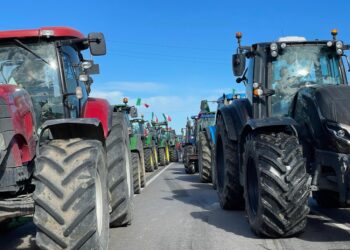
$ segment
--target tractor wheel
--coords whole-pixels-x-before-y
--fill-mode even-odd
[[[216,168],[216,163],[215,159],[216,159],[215,149],[215,145],[212,145],[211,158],[212,163],[211,168],[212,182],[212,186],[215,191],[217,188],[217,181],[216,177],[217,179]]]
[[[195,165],[192,161],[192,164],[191,162],[187,168],[185,168],[185,172],[188,174],[195,174],[196,170],[195,172]]]
[[[155,145],[152,150],[153,150],[154,167],[155,170],[157,170],[159,165],[158,159],[157,148]]]
[[[68,140],[53,140],[46,144],[40,147],[36,160],[36,166],[34,176],[36,183],[36,187],[33,197],[35,203],[34,222],[37,228],[36,243],[41,249],[107,249],[109,236],[109,205],[107,179],[107,165],[106,154],[101,142],[94,140],[70,139]]]
[[[337,208],[342,207],[339,201],[339,193],[334,191],[328,190],[319,190],[321,191],[316,191],[312,192],[312,195],[313,197],[316,201],[319,206],[326,208]]]
[[[142,188],[145,187],[146,183],[146,178],[145,174],[146,170],[145,169],[145,158],[144,154],[143,143],[141,137],[139,137],[138,140],[138,146],[137,146],[140,159],[140,174],[141,186]]]
[[[106,143],[108,167],[108,180],[111,203],[110,204],[112,211],[110,215],[110,225],[114,227],[128,225],[126,224],[131,224],[133,209],[133,196],[134,192],[133,187],[133,182],[131,158],[131,154],[129,148],[129,139],[127,126],[123,113],[117,112],[113,113],[112,128],[107,138]]]
[[[244,146],[243,164],[244,168],[244,193],[246,210],[251,228],[258,236],[277,237],[285,237],[294,235],[303,231],[306,225],[307,217],[309,210],[308,204],[309,192],[308,175],[306,171],[305,159],[303,157],[302,148],[295,136],[281,132],[279,133],[271,133],[252,135],[248,136]]]
[[[140,194],[141,192],[141,166],[140,157],[138,152],[132,152],[131,154],[133,170],[133,178],[134,194]]]
[[[244,208],[243,188],[239,180],[239,175],[238,154],[237,145],[234,141],[230,141],[228,137],[226,129],[222,117],[218,115],[216,134],[216,151],[215,155],[216,177],[216,181],[217,193],[219,198],[220,204],[223,209],[232,210],[243,210]]]
[[[199,176],[201,181],[207,183],[212,181],[211,168],[211,154],[210,143],[206,136],[205,132],[203,131],[199,133],[198,152],[198,158]]]
[[[146,148],[144,149],[145,161],[145,168],[146,172],[153,172],[154,170],[154,166],[153,153],[151,148]]]
[[[159,153],[159,156],[160,166],[166,166],[166,155],[165,148],[160,148],[158,149]]]
[[[175,146],[171,146],[169,151],[170,157],[170,161],[173,162],[178,162],[178,154]]]

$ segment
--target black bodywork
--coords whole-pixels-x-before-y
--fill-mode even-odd
[[[339,203],[346,206],[350,205],[350,108],[350,85],[348,87],[344,66],[339,55],[339,70],[342,80],[341,84],[335,85],[322,85],[314,84],[310,86],[300,86],[293,99],[288,115],[279,117],[272,117],[272,104],[273,92],[267,95],[257,96],[253,95],[253,83],[260,83],[263,90],[268,90],[272,88],[272,84],[269,78],[269,65],[271,64],[270,43],[260,43],[244,48],[244,56],[249,59],[249,65],[238,81],[244,81],[246,88],[246,94],[247,98],[234,100],[230,105],[220,107],[216,115],[223,118],[229,140],[238,145],[238,155],[242,155],[243,146],[247,135],[255,131],[287,131],[297,136],[303,146],[304,155],[307,160],[307,170],[312,178],[311,185],[312,191],[325,190],[336,191],[339,195]],[[313,41],[309,42],[301,42],[298,44],[322,44],[326,47],[326,41]],[[241,185],[243,185],[242,157],[239,161]]]

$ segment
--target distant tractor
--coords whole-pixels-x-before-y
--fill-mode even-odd
[[[197,117],[195,116],[191,116],[192,120],[194,121],[194,126],[188,118],[186,125],[185,140],[185,142],[183,146],[183,161],[185,169],[186,174],[193,174],[198,171],[198,156],[196,146],[196,136],[195,132],[196,122]]]
[[[196,142],[197,140],[198,162],[198,168],[200,180],[203,182],[212,182],[212,150],[210,140],[213,136],[215,132],[213,125],[215,124],[215,112],[210,112],[209,106],[207,100],[201,100],[201,108],[200,112],[198,116],[196,129],[197,131],[197,137]]]
[[[106,55],[106,48],[103,33],[90,33],[87,38],[79,31],[64,27],[45,27],[40,29],[0,31],[0,166],[0,222],[7,222],[12,218],[34,213],[34,223],[37,230],[35,242],[42,249],[108,249],[109,225],[114,226],[131,224],[133,201],[133,189],[131,185],[129,145],[127,127],[123,117],[117,114],[112,114],[110,105],[106,100],[88,97],[92,80],[90,75],[98,72],[98,67],[93,61],[84,59],[82,51],[89,48],[92,56]]]
[[[169,148],[168,141],[168,136],[166,131],[168,130],[168,123],[167,121],[161,122],[156,122],[152,121],[152,125],[155,129],[157,134],[157,141],[158,155],[158,159],[160,166],[165,166],[169,164],[170,160]]]
[[[144,157],[145,171],[148,172],[152,172],[156,169],[158,168],[158,164],[155,152],[156,152],[156,145],[155,138],[153,135],[145,125],[148,122],[143,119],[142,115],[141,118],[136,118],[131,120],[132,127],[133,131],[133,133],[138,135],[141,136],[143,144],[144,152]]]
[[[179,158],[178,153],[178,141],[179,143],[178,137],[176,134],[175,130],[169,128],[167,132],[169,148],[169,154],[170,162],[178,162]]]
[[[305,228],[309,211],[308,201],[310,193],[320,206],[329,207],[350,207],[350,174],[348,170],[350,155],[350,92],[342,59],[344,52],[349,46],[336,39],[337,31],[332,30],[333,39],[326,41],[321,40],[309,41],[301,37],[285,37],[271,43],[257,43],[250,46],[241,46],[241,33],[236,34],[239,46],[233,57],[233,70],[238,82],[245,82],[247,98],[233,100],[231,104],[220,108],[217,114],[216,147],[217,189],[221,207],[225,209],[245,209],[252,229],[256,234],[271,237],[285,237],[301,233]],[[245,59],[249,60],[247,68]]]
[[[145,187],[146,183],[145,170],[145,166],[143,145],[142,136],[138,131],[134,130],[131,122],[130,117],[135,118],[138,116],[136,107],[128,105],[128,98],[123,98],[123,104],[117,105],[114,106],[114,112],[122,113],[127,124],[128,125],[129,137],[130,142],[129,142],[131,154],[131,160],[133,171],[133,178],[134,194],[141,194],[141,188]]]

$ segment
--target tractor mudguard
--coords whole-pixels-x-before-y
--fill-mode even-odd
[[[296,128],[297,124],[297,122],[293,119],[289,117],[268,117],[270,118],[254,119],[249,119],[241,131],[238,142],[239,141],[240,142],[244,140],[245,136],[249,131],[253,131],[259,129],[265,129],[273,127],[282,127],[286,128],[288,127],[292,129],[294,135],[298,135]]]
[[[88,98],[88,99],[83,108],[83,112],[82,117],[85,118],[95,118],[101,122],[103,129],[104,134],[104,138],[107,138],[109,132],[112,126],[112,113],[113,107],[109,104],[107,100],[98,98]]]
[[[98,119],[94,118],[69,118],[67,119],[59,119],[49,120],[43,123],[39,130],[40,130],[39,140],[40,142],[45,130],[49,129],[53,139],[59,139],[82,138],[86,138],[100,140],[103,144],[105,140],[103,125]]]
[[[229,139],[233,141],[238,141],[240,133],[247,122],[252,116],[251,105],[248,99],[237,99],[229,105],[223,106],[218,110],[218,117],[220,114],[223,118],[225,126],[228,136]]]

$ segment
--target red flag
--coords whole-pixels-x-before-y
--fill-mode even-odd
[[[146,103],[144,103],[144,106],[147,108],[149,108],[150,105]]]

